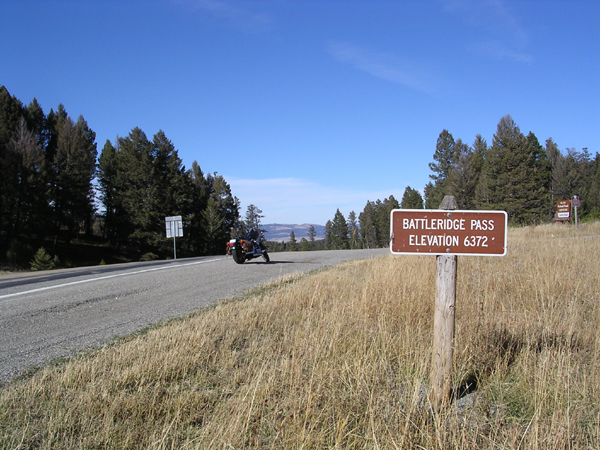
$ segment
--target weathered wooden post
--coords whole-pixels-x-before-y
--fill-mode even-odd
[[[571,204],[574,209],[575,223],[576,229],[578,229],[578,217],[577,210],[579,205],[580,207],[580,200],[579,196],[575,195],[576,196],[573,196],[571,200]]]
[[[453,350],[454,343],[457,265],[457,255],[452,255],[436,255],[437,265],[436,294],[435,304],[432,366],[430,376],[431,391],[429,399],[434,409],[438,411],[449,403],[451,395]],[[457,210],[457,202],[453,196],[446,196],[440,205],[439,210]]]

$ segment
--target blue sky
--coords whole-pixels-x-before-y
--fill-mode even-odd
[[[75,120],[81,113],[95,133],[99,154],[105,142],[139,127],[151,138],[161,128],[176,147],[187,169],[196,159],[204,172],[218,172],[228,181],[242,205],[242,216],[251,202],[263,210],[264,223],[326,223],[338,209],[346,216],[353,209],[358,216],[367,202],[394,196],[400,201],[406,185],[421,191],[429,179],[429,168],[438,135],[444,129],[471,145],[479,133],[491,144],[499,120],[509,113],[524,133],[534,132],[542,145],[551,137],[561,149],[587,147],[594,155],[600,147],[600,0],[543,1],[463,0],[400,1],[286,0],[0,0],[0,84],[27,105],[35,96],[46,114],[61,103]]]

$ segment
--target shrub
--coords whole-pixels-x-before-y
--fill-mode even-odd
[[[159,256],[151,252],[147,252],[149,253],[146,253],[140,257],[140,261],[154,261],[159,259]]]
[[[42,270],[49,270],[55,268],[55,262],[52,258],[43,247],[40,247],[34,256],[34,257],[30,263],[31,270],[37,271]]]

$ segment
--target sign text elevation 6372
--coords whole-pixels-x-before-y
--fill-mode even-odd
[[[391,227],[392,237],[389,250],[394,254],[449,255],[454,254],[480,256],[505,256],[507,249],[507,214],[503,211],[430,210],[429,210],[394,209],[391,213]]]

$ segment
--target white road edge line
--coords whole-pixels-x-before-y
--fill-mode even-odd
[[[101,280],[130,275],[140,274],[143,273],[168,269],[201,264],[223,260],[225,258],[220,258],[218,259],[213,259],[175,265],[173,264],[163,266],[155,268],[146,269],[132,272],[128,272],[83,280],[51,286],[20,292],[10,294],[0,295],[0,300],[23,295],[64,287],[80,284]]]

